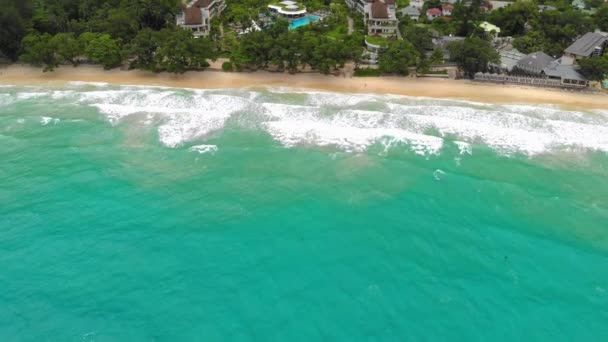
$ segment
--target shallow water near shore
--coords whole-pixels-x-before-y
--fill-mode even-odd
[[[554,106],[500,105],[412,97],[308,92],[282,89],[200,90],[73,83],[58,87],[1,87],[0,97],[0,340],[65,340],[94,341],[135,340],[273,341],[532,340],[607,340],[608,334],[608,115],[605,110],[567,111]]]

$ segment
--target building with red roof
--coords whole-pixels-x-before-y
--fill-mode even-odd
[[[211,27],[211,21],[214,17],[219,16],[226,7],[224,0],[193,0],[184,8],[181,14],[176,17],[177,25],[186,29],[192,30],[195,37],[204,36],[209,34]]]
[[[430,21],[434,20],[434,19],[442,16],[442,10],[437,8],[431,8],[426,11],[427,19]]]

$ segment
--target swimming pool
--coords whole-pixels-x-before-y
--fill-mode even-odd
[[[291,29],[295,29],[299,27],[307,25],[313,22],[319,21],[320,17],[313,15],[309,15],[304,17],[293,20],[292,19],[288,28],[291,30]]]

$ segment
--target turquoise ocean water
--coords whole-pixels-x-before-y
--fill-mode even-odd
[[[0,341],[496,341],[608,341],[608,111],[565,111],[551,106],[499,105],[407,97],[318,93],[283,89],[197,90],[72,83],[64,86],[0,88]]]

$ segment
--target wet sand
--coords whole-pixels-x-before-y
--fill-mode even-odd
[[[52,72],[43,73],[40,69],[21,65],[13,65],[0,69],[0,84],[50,86],[72,81],[101,82],[118,85],[145,85],[207,89],[228,88],[285,87],[299,89],[349,93],[370,93],[458,99],[489,103],[551,104],[567,108],[608,109],[608,94],[528,87],[488,84],[462,80],[432,79],[418,79],[406,77],[372,77],[328,76],[315,73],[302,73],[294,75],[264,71],[241,73],[224,72],[212,69],[201,72],[190,72],[180,75],[139,71],[105,70],[97,66],[83,65],[77,67],[63,66]]]

